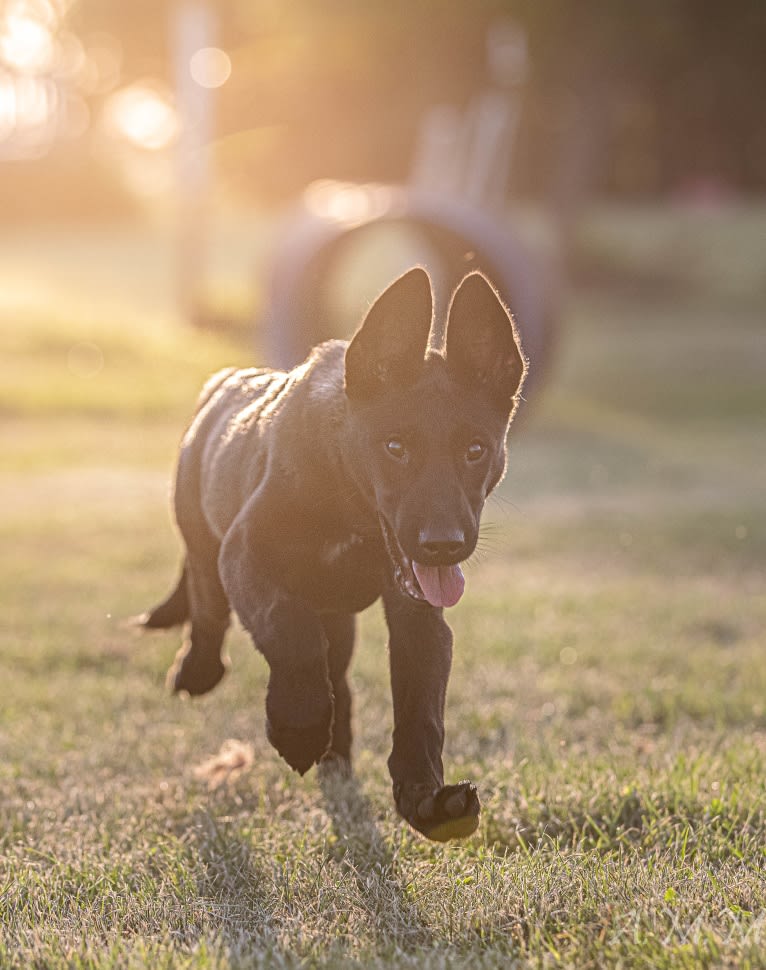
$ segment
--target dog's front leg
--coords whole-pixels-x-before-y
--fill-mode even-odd
[[[474,831],[478,824],[480,806],[475,787],[468,782],[445,786],[442,761],[445,698],[451,664],[452,634],[442,615],[442,610],[411,602],[399,593],[394,591],[384,594],[384,604],[390,637],[389,644],[394,715],[393,748],[388,762],[397,810],[414,828],[430,838],[440,841],[463,837]]]
[[[333,717],[333,698],[327,658],[327,638],[318,615],[301,600],[291,595],[272,578],[274,557],[268,543],[259,539],[257,525],[243,516],[232,528],[225,538],[219,559],[219,572],[229,600],[256,646],[268,662],[270,670],[266,704],[267,738],[289,765],[302,774],[321,759],[330,746]]]

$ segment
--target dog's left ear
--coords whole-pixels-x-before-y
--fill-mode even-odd
[[[464,278],[453,295],[449,310],[446,345],[446,360],[449,369],[456,379],[473,387],[485,389],[497,405],[512,411],[526,375],[527,366],[513,319],[494,288],[481,272],[473,272]]]
[[[425,270],[418,267],[407,272],[388,287],[373,304],[348,347],[345,356],[345,386],[347,395],[352,398],[368,397],[392,384],[405,384],[415,379],[423,363],[433,315],[433,300],[430,280]]]

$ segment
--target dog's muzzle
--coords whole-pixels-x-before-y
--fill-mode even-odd
[[[465,585],[464,576],[459,564],[442,565],[418,563],[409,558],[402,548],[393,530],[382,515],[379,518],[387,550],[393,566],[395,581],[401,592],[416,601],[426,603],[436,607],[449,607],[455,605],[462,596]]]

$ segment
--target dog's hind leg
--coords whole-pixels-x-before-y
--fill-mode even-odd
[[[224,637],[230,621],[230,607],[219,578],[217,566],[218,542],[206,531],[197,530],[187,541],[187,557],[185,571],[190,623],[189,634],[176,656],[167,676],[167,685],[175,692],[185,691],[192,695],[199,695],[208,692],[220,681],[226,670],[221,654]]]
[[[347,678],[347,672],[353,651],[355,635],[355,616],[351,614],[322,614],[321,619],[328,642],[328,669],[334,697],[334,715],[330,748],[325,758],[337,762],[345,769],[350,769],[352,736],[351,725],[352,700]]]
[[[149,611],[136,618],[134,622],[145,629],[167,629],[184,624],[189,617],[188,572],[186,562],[184,562],[182,573],[174,590],[159,604]]]

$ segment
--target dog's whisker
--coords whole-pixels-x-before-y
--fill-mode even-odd
[[[502,534],[504,530],[499,523],[487,522],[481,524],[479,530],[479,535],[485,536]]]
[[[491,536],[481,536],[480,534],[477,544],[477,548],[484,549],[495,549],[507,547],[510,540],[506,537],[501,535]]]
[[[471,572],[478,567],[481,567],[487,560],[488,556],[486,551],[478,547],[471,556],[461,564],[462,568],[468,572]]]
[[[498,493],[492,493],[489,497],[495,506],[500,508],[503,512],[513,511],[526,518],[526,512],[515,502],[505,495]]]
[[[482,527],[479,532],[479,541],[486,540],[492,542],[502,541],[506,538],[508,534],[507,530],[498,528],[484,530]]]

